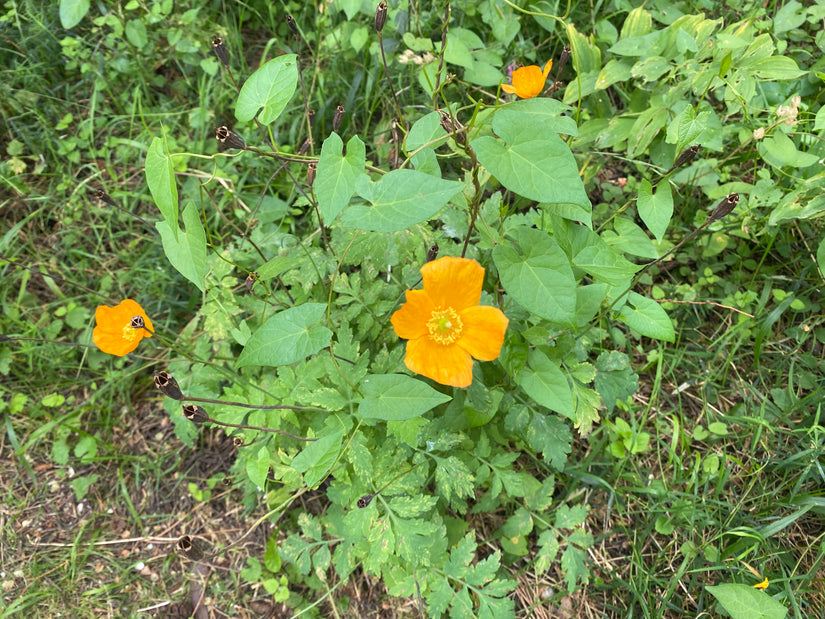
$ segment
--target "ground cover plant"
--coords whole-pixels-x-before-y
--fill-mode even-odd
[[[311,4],[128,2],[108,7],[67,0],[53,9],[13,2],[4,4],[2,110],[9,138],[3,163],[1,411],[4,421],[3,616],[74,611],[76,616],[231,616],[810,617],[822,610],[822,372],[823,194],[822,29],[825,4],[685,2],[571,4],[501,0],[437,3],[336,0]]]

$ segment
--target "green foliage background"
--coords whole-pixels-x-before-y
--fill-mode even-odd
[[[811,614],[821,596],[812,580],[823,552],[800,555],[781,538],[788,532],[814,538],[821,508],[822,272],[825,267],[822,129],[822,5],[700,2],[601,3],[597,6],[502,0],[452,2],[434,7],[410,0],[391,3],[380,40],[373,26],[375,6],[365,0],[306,3],[123,3],[105,7],[65,0],[50,14],[31,4],[6,3],[2,18],[9,64],[0,107],[11,137],[0,170],[14,213],[0,243],[5,277],[3,334],[88,343],[94,305],[135,297],[153,318],[161,351],[145,363],[21,340],[0,349],[6,431],[18,456],[47,441],[55,463],[89,462],[102,447],[100,430],[77,434],[73,370],[89,377],[101,402],[126,402],[151,384],[146,368],[170,371],[187,396],[248,405],[205,405],[212,420],[248,428],[227,431],[244,439],[230,473],[246,511],[263,510],[279,529],[243,576],[310,617],[335,584],[362,573],[381,578],[389,596],[411,596],[428,616],[505,617],[532,612],[513,591],[529,577],[552,585],[551,604],[577,599],[607,616],[691,616],[709,609],[744,617],[771,595],[778,609]],[[500,306],[511,321],[499,361],[475,365],[474,385],[465,390],[447,388],[405,371],[403,346],[388,323],[435,243],[442,254],[471,256],[487,269],[482,304]],[[511,67],[554,60],[552,95],[515,102],[497,90]],[[60,274],[83,288],[58,286],[47,312],[29,288],[31,269]],[[11,424],[28,403],[48,422],[20,442]],[[194,446],[198,431],[181,413],[181,402],[165,401],[179,441]],[[783,587],[704,589],[704,585],[752,581],[741,561]],[[220,124],[241,135],[249,149],[219,152],[214,130]],[[59,228],[47,252],[20,236],[32,224],[40,235]],[[709,215],[732,192],[740,196],[735,210],[722,220]],[[227,44],[231,76],[210,49],[213,34]],[[128,212],[88,202],[100,187]],[[50,355],[63,360],[42,377],[22,368],[43,368]],[[293,507],[310,492],[320,497],[315,511]],[[697,144],[696,158],[676,166],[679,155]],[[46,72],[57,96],[37,85]],[[336,132],[332,126],[339,104],[346,111]],[[613,539],[627,540],[619,552],[607,548]]]

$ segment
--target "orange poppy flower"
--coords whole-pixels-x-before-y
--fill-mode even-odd
[[[491,361],[498,358],[509,320],[500,309],[488,306],[479,306],[485,269],[475,261],[463,258],[444,257],[425,264],[420,270],[423,277],[423,290],[407,290],[405,304],[392,315],[391,322],[397,335],[407,341],[405,363],[408,369],[445,385],[467,388],[472,382],[473,358],[483,361]]]
[[[97,307],[95,315],[96,323],[93,333],[93,340],[96,346],[102,351],[112,355],[123,356],[133,351],[144,337],[151,337],[152,323],[140,305],[132,299],[127,299],[113,307],[102,305]],[[137,318],[141,319],[146,328],[132,326],[140,323]]]
[[[512,72],[512,85],[506,84],[502,84],[502,88],[506,93],[514,94],[523,99],[532,98],[540,94],[544,88],[547,77],[552,67],[552,59],[545,64],[543,71],[539,66],[533,65],[522,67]]]

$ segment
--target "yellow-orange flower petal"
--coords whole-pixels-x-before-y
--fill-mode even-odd
[[[496,359],[499,355],[509,321],[502,311],[497,308],[486,306],[476,306],[464,310],[460,315],[463,322],[464,335],[455,343],[475,358],[482,361],[490,361]]]
[[[462,388],[470,386],[472,382],[472,369],[473,363],[471,355],[455,344],[446,346],[433,342],[428,337],[408,341],[405,359],[405,365],[412,371],[432,379],[441,384]]]
[[[760,589],[765,589],[769,586],[769,582],[767,577],[765,577],[763,581],[759,583],[753,585],[753,588]]]
[[[543,71],[538,65],[533,65],[522,67],[512,72],[512,85],[502,84],[502,88],[506,93],[514,94],[523,99],[532,98],[540,94],[544,88],[547,78],[552,67],[552,59],[545,64]]]
[[[475,260],[460,258],[444,257],[428,263],[422,269],[424,290],[411,290],[406,293],[406,303],[392,315],[391,321],[398,336],[409,340],[406,347],[405,364],[411,371],[428,377],[442,384],[458,387],[468,387],[472,382],[473,358],[489,361],[498,357],[508,322],[506,317],[497,307],[479,306],[484,270]]]
[[[484,269],[474,260],[447,256],[427,263],[420,270],[423,277],[423,287],[436,306],[440,308],[450,307],[459,312],[465,308],[478,305],[481,295],[484,273]]]
[[[127,299],[113,307],[103,305],[97,307],[95,314],[96,324],[93,333],[93,340],[96,346],[104,352],[118,356],[123,356],[133,351],[144,337],[151,337],[150,331],[154,330],[152,323],[141,306],[132,299]],[[141,317],[147,330],[142,328],[132,328],[131,323],[134,317]]]
[[[423,290],[406,290],[406,302],[391,318],[391,322],[398,337],[405,339],[414,339],[428,335],[427,322],[431,318],[431,314],[435,307],[427,292]]]

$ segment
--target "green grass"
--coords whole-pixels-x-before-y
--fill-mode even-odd
[[[152,390],[152,372],[186,360],[154,338],[130,356],[118,360],[90,346],[95,306],[139,295],[160,334],[186,334],[193,350],[212,335],[186,326],[201,310],[201,296],[167,261],[153,223],[159,219],[142,171],[150,139],[166,130],[175,152],[212,153],[214,126],[232,120],[236,92],[225,73],[209,62],[212,33],[225,37],[239,81],[277,52],[301,51],[313,61],[303,75],[320,136],[328,135],[335,106],[346,106],[342,136],[362,135],[372,162],[384,166],[392,147],[387,83],[370,43],[355,51],[356,27],[372,24],[365,11],[352,20],[305,3],[183,3],[162,17],[153,6],[117,7],[100,22],[97,5],[76,29],[63,31],[55,8],[24,2],[5,5],[0,43],[0,114],[7,137],[0,169],[0,325],[0,354],[0,573],[0,617],[55,616],[90,617],[161,616],[166,603],[185,604],[198,577],[174,545],[185,534],[216,550],[206,588],[207,603],[232,617],[311,615],[333,617],[421,616],[417,595],[389,596],[383,582],[359,567],[342,581],[333,568],[303,575],[289,563],[269,571],[290,586],[287,605],[265,588],[267,572],[256,572],[250,560],[264,562],[268,542],[304,532],[305,517],[324,518],[333,510],[325,488],[304,494],[260,527],[257,520],[291,495],[278,489],[259,496],[234,467],[237,449],[219,429],[202,431],[186,446],[175,407]],[[639,389],[585,436],[576,436],[568,462],[560,472],[525,450],[512,466],[541,480],[555,475],[552,508],[531,514],[552,524],[557,506],[590,507],[581,531],[594,539],[583,558],[587,581],[567,591],[569,566],[560,560],[567,538],[547,571],[536,569],[537,535],[526,536],[527,553],[504,553],[502,572],[518,584],[511,596],[519,617],[673,618],[723,615],[705,586],[726,583],[757,584],[764,576],[793,617],[816,617],[825,606],[822,519],[825,508],[825,432],[821,418],[824,324],[816,249],[823,233],[822,219],[802,217],[766,225],[777,204],[803,181],[816,188],[819,178],[808,169],[770,168],[748,136],[774,121],[774,109],[791,93],[772,82],[759,84],[761,103],[728,113],[725,101],[711,101],[724,121],[725,147],[706,150],[704,160],[721,187],[766,172],[780,194],[761,204],[755,198],[743,217],[699,236],[642,278],[638,290],[662,302],[678,328],[673,345],[637,337],[603,320],[592,333],[606,350],[623,350],[639,373]],[[178,169],[182,194],[208,196],[222,213],[209,220],[216,247],[233,247],[235,227],[249,223],[233,192],[252,204],[263,192],[288,202],[279,240],[310,235],[317,225],[287,176],[272,176],[271,160],[246,158],[217,160],[223,184],[205,183],[213,165],[190,157]],[[655,151],[630,156],[621,142],[604,149],[583,139],[578,158],[600,224],[633,206],[639,179],[650,177]],[[658,84],[623,80],[582,104],[581,121],[641,112]],[[703,222],[711,202],[703,193],[704,179],[673,176],[678,212],[667,233],[675,243]],[[483,558],[502,545],[501,529],[525,501],[511,501],[479,514],[448,511],[451,524],[471,520]],[[495,45],[509,63],[559,55],[561,28],[551,35],[522,17],[522,30],[510,45]],[[609,27],[620,30],[628,8],[614,3],[571,13],[579,32],[592,32],[607,59]],[[803,98],[796,135],[814,152],[821,138],[813,123],[823,93],[818,82],[793,82]],[[433,103],[420,90],[415,66],[393,65],[393,82],[413,118]],[[775,35],[807,69],[815,64],[817,31],[806,22]],[[287,151],[297,151],[305,136],[301,98],[296,96],[271,137]],[[409,25],[414,36],[440,38],[441,12],[412,1]],[[494,26],[473,3],[455,3],[452,24],[481,32]],[[748,17],[762,24],[783,7],[746,6],[738,15],[724,8],[726,24]],[[147,26],[143,48],[119,31],[129,23]],[[458,80],[450,92],[479,98],[488,90]],[[292,13],[307,39],[296,44],[282,18]],[[102,187],[123,210],[97,203],[90,194]],[[457,175],[461,164],[445,156],[445,169]],[[684,13],[711,9],[682,1]],[[239,277],[225,300],[244,287]],[[628,191],[613,179],[629,178]]]

